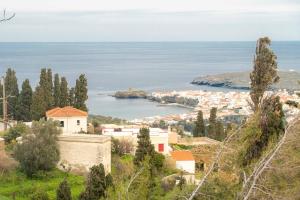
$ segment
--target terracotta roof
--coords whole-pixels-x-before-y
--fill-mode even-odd
[[[46,117],[73,117],[82,116],[86,116],[88,115],[87,112],[74,108],[70,106],[67,106],[62,108],[58,107],[54,108],[46,112]]]
[[[171,157],[176,161],[191,161],[195,160],[192,153],[190,152],[192,151],[185,151],[181,150],[183,151],[175,151],[171,152]]]

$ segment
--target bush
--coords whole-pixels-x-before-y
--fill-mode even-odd
[[[17,125],[9,129],[4,135],[4,139],[7,144],[11,143],[14,139],[15,141],[17,137],[19,137],[25,133],[28,132],[29,128],[29,126],[28,128],[25,124],[21,123],[18,123]]]
[[[29,132],[23,136],[21,143],[17,145],[14,153],[16,160],[18,160],[20,164],[21,170],[25,172],[27,176],[31,177],[40,170],[45,171],[53,169],[56,165],[59,159],[59,151],[57,141],[57,136],[60,132],[58,128],[56,123],[52,121],[47,121],[41,120],[41,121],[33,123],[32,127]]]
[[[71,190],[69,185],[66,179],[64,179],[60,184],[57,190],[57,194],[56,199],[59,200],[70,200],[72,199],[71,194]]]
[[[120,140],[113,138],[112,141],[112,153],[116,154],[120,156],[124,156],[123,155],[132,153],[134,149],[132,142],[124,139]]]
[[[44,191],[39,189],[31,196],[31,200],[49,200],[48,194]]]
[[[151,164],[158,170],[162,169],[163,165],[164,165],[165,157],[164,155],[156,152],[154,152],[154,154],[151,160]]]

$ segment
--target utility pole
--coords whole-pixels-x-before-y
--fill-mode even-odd
[[[2,82],[3,92],[3,99],[2,97],[3,105],[3,119],[4,127],[4,131],[7,130],[8,119],[7,114],[7,100],[5,88],[5,81],[4,77],[2,77],[1,82]]]

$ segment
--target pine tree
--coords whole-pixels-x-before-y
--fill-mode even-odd
[[[216,121],[217,115],[216,117],[217,109],[218,108],[213,107],[210,111],[209,123],[208,130],[208,137],[213,138],[217,137],[216,136]]]
[[[77,80],[76,79],[75,94],[75,98],[74,107],[79,109],[82,110],[87,111],[87,108],[86,103],[85,103],[88,98],[87,91],[88,91],[87,86],[87,79],[86,79],[84,74],[81,74]]]
[[[256,54],[254,60],[254,68],[250,75],[251,83],[251,90],[250,95],[252,100],[254,104],[255,110],[258,110],[260,104],[262,100],[264,93],[270,86],[270,85],[279,81],[279,77],[277,74],[277,57],[270,48],[271,40],[267,37],[263,37],[265,38],[260,38],[257,42],[256,50]]]
[[[8,97],[7,101],[8,101],[7,111],[8,115],[13,117],[15,119],[17,114],[17,110],[16,109],[18,98],[19,92],[18,85],[17,81],[16,72],[10,68],[8,68],[6,72],[5,81],[5,88],[6,96]],[[12,97],[9,97],[10,96]]]
[[[139,133],[138,136],[138,145],[135,153],[134,162],[135,165],[140,165],[144,160],[147,155],[151,157],[153,157],[154,153],[154,147],[151,143],[149,133],[149,129],[147,128],[141,128]]]
[[[68,105],[73,106],[74,106],[75,100],[75,88],[73,87],[69,90],[68,101]]]
[[[17,109],[17,120],[28,122],[32,120],[31,112],[32,100],[33,92],[30,83],[28,79],[27,79],[23,82],[22,87],[22,89],[18,98]]]
[[[205,136],[205,126],[203,116],[203,112],[201,111],[199,111],[197,117],[197,121],[195,123],[195,127],[193,131],[193,136],[196,137],[201,137]]]
[[[56,195],[56,199],[59,200],[70,200],[72,199],[70,186],[69,185],[66,179],[64,179],[60,184],[57,190]]]
[[[67,81],[65,77],[63,77],[61,78],[60,93],[60,107],[64,107],[68,105],[68,85]]]
[[[54,95],[53,93],[54,99],[54,105],[55,107],[59,107],[60,105],[61,92],[61,88],[60,79],[58,74],[55,74],[54,83]]]

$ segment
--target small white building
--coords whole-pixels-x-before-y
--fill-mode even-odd
[[[137,142],[138,138],[137,137],[139,133],[141,126],[131,125],[133,126],[127,125],[129,126],[121,126],[109,124],[105,125],[102,125],[102,134],[108,136],[110,136],[117,139],[125,139],[132,142],[135,147],[137,146]],[[152,145],[153,144],[156,151],[163,154],[168,154],[170,149],[168,144],[169,142],[169,134],[168,130],[164,130],[159,128],[149,128],[149,134]]]
[[[70,106],[67,106],[62,108],[58,107],[57,107],[46,112],[46,116],[47,120],[51,119],[55,121],[59,121],[61,129],[63,134],[71,134],[83,132],[87,132],[87,121],[88,113],[84,111],[74,108]]]
[[[180,150],[171,152],[171,156],[173,160],[174,160],[176,164],[176,168],[181,170],[185,172],[187,172],[193,174],[195,173],[195,160],[191,152],[189,151],[183,151],[185,150],[179,151]]]

